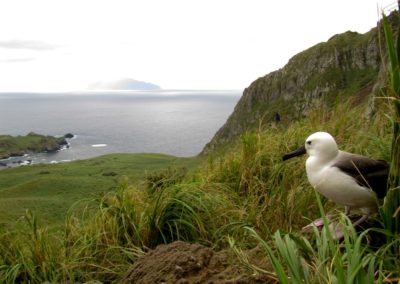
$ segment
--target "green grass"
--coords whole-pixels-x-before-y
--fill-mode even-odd
[[[340,149],[389,161],[400,157],[393,149],[398,146],[398,133],[394,125],[398,120],[398,98],[395,105],[381,99],[375,100],[375,109],[367,116],[368,102],[362,100],[355,106],[352,99],[342,95],[331,103],[309,111],[307,116],[286,124],[247,132],[218,152],[213,152],[208,157],[182,158],[152,154],[115,154],[87,160],[55,165],[38,165],[0,171],[0,210],[7,227],[0,235],[0,281],[7,283],[84,282],[95,280],[118,283],[131,264],[149,248],[179,240],[204,244],[215,249],[230,248],[237,254],[237,260],[247,267],[251,273],[261,273],[282,283],[378,283],[398,281],[400,269],[398,223],[398,185],[392,182],[389,193],[381,205],[381,212],[374,217],[382,226],[361,232],[355,231],[347,217],[337,213],[344,209],[319,196],[309,184],[305,174],[303,158],[283,162],[281,156],[303,144],[306,137],[316,131],[328,131],[335,137]],[[339,222],[344,226],[344,241],[335,241],[326,225],[320,232],[315,228],[309,235],[299,230],[313,219],[331,213],[338,215]],[[261,259],[271,262],[274,272],[259,266],[246,256],[246,250],[261,247]],[[398,159],[391,166],[393,178],[398,178]],[[22,225],[14,228],[9,224],[20,218]],[[56,233],[49,225],[59,224]],[[380,242],[370,244],[378,234]],[[349,32],[347,41],[357,36]],[[331,44],[341,39],[333,38]]]
[[[391,124],[387,117],[389,105],[377,102],[375,113],[371,117],[363,116],[367,103],[353,107],[350,101],[338,101],[333,108],[323,108],[310,112],[307,118],[294,122],[286,128],[277,127],[246,133],[222,153],[199,158],[178,158],[162,155],[140,154],[113,154],[94,159],[54,165],[38,165],[0,171],[0,201],[13,215],[7,218],[21,219],[21,225],[4,231],[0,236],[0,278],[7,279],[6,283],[30,281],[34,283],[71,281],[82,282],[93,280],[118,282],[131,263],[148,248],[178,240],[201,243],[216,249],[227,248],[233,243],[237,252],[268,243],[272,254],[265,252],[264,259],[273,254],[285,274],[289,266],[284,257],[292,259],[290,279],[327,279],[354,279],[349,269],[337,270],[338,265],[352,265],[355,258],[362,260],[362,268],[388,278],[399,263],[392,257],[397,238],[393,239],[394,244],[380,248],[378,254],[369,254],[364,246],[353,247],[365,239],[350,231],[346,255],[342,253],[342,248],[329,241],[327,235],[299,236],[300,228],[319,216],[321,211],[305,175],[303,158],[282,162],[281,155],[301,145],[309,134],[318,130],[328,131],[337,139],[340,149],[367,155],[377,159],[389,159],[391,154]],[[322,198],[321,205],[327,213],[343,209]],[[258,273],[265,273],[273,278],[279,278],[274,272],[256,268],[249,259],[246,265]],[[42,225],[51,222],[59,224],[56,233],[51,227]],[[75,202],[83,198],[96,199],[95,203]],[[68,214],[64,213],[71,204],[75,204]],[[32,210],[25,215],[24,207]],[[301,270],[304,263],[308,270]],[[67,214],[66,222],[61,222]]]
[[[43,164],[0,170],[0,224],[5,225],[13,223],[25,214],[26,209],[30,209],[41,221],[47,224],[56,225],[62,224],[68,210],[74,203],[83,199],[95,199],[106,193],[115,191],[121,180],[126,179],[131,183],[136,183],[148,173],[169,167],[183,167],[193,169],[199,162],[201,158],[179,158],[171,156],[158,154],[111,154],[92,159],[58,164]]]
[[[324,211],[330,208],[323,205],[319,196],[315,192],[320,214],[324,219],[324,227],[320,232],[315,227],[312,236],[301,235],[297,232],[291,233],[283,233],[279,230],[274,233],[272,239],[268,236],[262,236],[259,231],[251,227],[247,228],[251,236],[256,239],[270,260],[275,270],[271,278],[283,283],[394,283],[399,281],[400,262],[398,257],[400,250],[399,225],[400,200],[399,169],[400,153],[399,149],[400,135],[399,119],[400,115],[400,102],[399,98],[400,90],[400,34],[397,35],[397,43],[394,43],[394,37],[385,17],[384,27],[389,56],[389,83],[384,91],[387,99],[384,113],[389,113],[385,123],[376,127],[377,117],[373,117],[365,124],[349,123],[350,119],[344,112],[339,116],[329,115],[334,125],[325,125],[319,121],[317,125],[331,128],[330,132],[334,134],[340,144],[344,129],[349,134],[359,136],[355,141],[348,136],[344,136],[347,147],[358,147],[351,152],[367,151],[370,157],[372,149],[379,150],[382,157],[390,162],[390,172],[387,195],[381,203],[380,214],[376,216],[382,225],[359,232],[354,229],[351,222],[347,217],[342,215],[338,224],[344,229],[344,239],[339,241],[334,239],[328,227],[329,223]],[[236,242],[231,240],[230,245],[242,261],[256,273],[269,273],[254,265],[246,258]],[[360,117],[360,113],[356,110],[351,110],[353,116]],[[372,139],[373,143],[365,144],[365,138]],[[381,239],[379,244],[369,244],[377,241],[377,236]],[[347,104],[338,102],[339,109]],[[397,14],[391,16],[398,18]]]

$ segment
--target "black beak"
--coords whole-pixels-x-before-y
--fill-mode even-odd
[[[305,154],[306,154],[306,149],[304,145],[302,146],[296,150],[286,154],[282,157],[282,160],[285,161],[294,157],[299,156]]]

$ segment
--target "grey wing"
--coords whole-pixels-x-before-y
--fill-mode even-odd
[[[339,155],[336,161],[333,165],[338,168],[342,171],[356,179],[359,184],[366,187],[370,188],[376,193],[379,198],[382,198],[386,195],[389,166],[387,162],[383,160],[376,160],[363,156],[340,151]]]

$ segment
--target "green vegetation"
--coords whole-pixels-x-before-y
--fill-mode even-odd
[[[368,112],[368,101],[344,97],[308,110],[307,116],[290,123],[277,123],[269,128],[246,132],[220,152],[213,151],[208,157],[184,159],[161,155],[137,154],[109,155],[89,160],[57,165],[41,165],[0,171],[0,203],[11,210],[29,199],[34,199],[32,204],[25,203],[27,208],[39,204],[33,213],[29,209],[14,228],[4,228],[0,235],[0,278],[4,283],[83,282],[93,280],[118,283],[130,265],[150,248],[177,240],[200,243],[216,249],[230,248],[236,253],[238,261],[248,268],[251,273],[265,274],[273,281],[284,283],[378,283],[398,281],[400,268],[399,203],[399,142],[399,44],[396,50],[389,28],[386,32],[391,62],[390,80],[383,90],[389,92],[389,97],[376,99],[373,112]],[[281,162],[281,156],[304,142],[305,137],[318,130],[329,132],[335,137],[340,149],[391,161],[391,176],[388,195],[380,204],[380,212],[374,216],[375,226],[363,231],[354,230],[349,219],[338,211],[343,209],[320,197],[309,185],[304,170],[304,158]],[[344,240],[334,240],[329,230],[326,214],[336,215],[344,230]],[[261,248],[261,257],[272,264],[274,271],[268,270],[246,256],[246,251],[255,247]],[[320,232],[315,228],[311,233],[300,232],[300,228],[319,216],[324,218],[325,226]],[[57,214],[56,207],[66,208],[74,203],[62,225],[63,212]],[[57,230],[39,223],[59,221]],[[21,215],[21,210],[9,218]],[[82,196],[90,200],[81,202]],[[349,33],[349,40],[356,35]],[[48,206],[51,202],[56,202],[54,206]]]
[[[0,274],[8,283],[30,281],[37,283],[48,281],[119,281],[132,262],[148,248],[178,240],[201,243],[216,249],[231,247],[239,252],[260,244],[263,248],[270,240],[278,242],[269,249],[275,255],[275,250],[285,252],[280,246],[292,246],[301,263],[308,263],[311,279],[328,283],[337,272],[335,259],[339,258],[344,269],[356,257],[368,271],[379,272],[382,277],[389,275],[399,264],[386,246],[373,254],[364,241],[368,233],[359,234],[348,229],[348,243],[341,244],[329,239],[326,231],[312,235],[302,235],[298,233],[300,228],[319,216],[320,212],[313,190],[306,179],[302,158],[284,164],[281,160],[281,155],[303,143],[304,137],[318,129],[328,131],[334,135],[342,149],[382,159],[390,159],[390,122],[387,118],[388,107],[382,100],[372,117],[354,120],[354,116],[362,118],[367,104],[352,107],[350,103],[340,102],[332,109],[321,109],[311,112],[308,118],[294,123],[286,128],[276,127],[268,130],[245,133],[225,154],[211,156],[205,161],[148,155],[110,155],[90,160],[56,165],[25,167],[7,170],[8,174],[0,172],[3,185],[7,183],[11,188],[4,191],[11,195],[12,183],[19,180],[21,188],[36,176],[40,180],[53,176],[52,184],[57,177],[63,180],[53,188],[58,189],[61,183],[69,183],[77,187],[76,200],[83,196],[90,197],[91,192],[104,192],[96,197],[95,210],[93,203],[81,202],[74,205],[60,231],[54,233],[45,226],[38,225],[46,214],[37,219],[30,213],[19,222],[24,229],[9,230],[0,235]],[[325,211],[335,212],[335,206],[326,200],[321,200]],[[249,262],[249,267],[258,273],[264,273],[262,269]],[[352,256],[341,249],[342,245],[353,252]],[[143,176],[143,169],[147,164],[149,171]],[[268,271],[272,278],[279,278],[277,274]],[[280,269],[287,271],[283,261]],[[183,170],[184,164],[193,171]],[[363,280],[372,278],[369,273]],[[306,277],[304,270],[299,277]],[[201,161],[201,167],[193,169]],[[112,172],[118,175],[103,175]],[[275,256],[280,262],[282,256]],[[87,190],[78,195],[86,186]],[[11,174],[10,181],[5,179]]]
[[[320,43],[292,57],[284,67],[257,79],[245,90],[234,111],[225,124],[203,150],[205,154],[237,138],[246,131],[262,126],[268,128],[276,122],[275,114],[279,113],[281,122],[291,123],[308,115],[308,111],[323,106],[333,107],[338,99],[346,101],[350,97],[357,102],[367,99],[369,94],[373,91],[374,84],[380,80],[380,70],[381,66],[380,51],[385,49],[381,47],[377,27],[362,35],[354,32],[348,32],[334,36],[326,42]],[[398,27],[398,21],[391,19]]]
[[[393,130],[391,139],[390,168],[390,175],[388,185],[388,192],[381,207],[380,214],[383,229],[371,228],[361,233],[357,233],[353,227],[351,222],[346,216],[341,215],[340,223],[344,230],[344,240],[340,242],[335,242],[330,231],[324,208],[317,193],[316,197],[320,212],[324,220],[324,226],[321,232],[314,228],[312,242],[304,236],[299,236],[288,234],[283,234],[277,230],[272,239],[272,246],[265,241],[253,228],[249,228],[250,233],[261,245],[270,259],[280,283],[374,283],[395,282],[399,281],[400,262],[398,257],[400,252],[399,220],[400,204],[400,181],[399,177],[400,169],[400,150],[399,146],[400,136],[400,34],[397,35],[397,44],[394,43],[392,31],[386,18],[384,18],[384,30],[388,50],[390,67],[389,72],[389,83],[386,90],[386,94],[391,107],[391,122]],[[387,239],[371,245],[371,239],[379,236]],[[234,248],[238,255],[243,255],[239,248]]]
[[[157,154],[113,154],[91,159],[51,165],[43,164],[0,170],[0,227],[13,223],[25,214],[25,209],[30,209],[41,222],[55,226],[63,224],[67,211],[74,203],[83,199],[90,200],[98,198],[104,193],[115,191],[121,180],[127,180],[131,183],[136,183],[139,178],[156,170],[177,166],[191,169],[199,162],[200,158],[178,158],[170,156]]]
[[[393,106],[392,116],[393,134],[391,148],[391,163],[389,177],[389,190],[382,211],[382,215],[384,224],[387,229],[394,234],[400,234],[400,33],[397,31],[397,42],[394,44],[394,36],[390,26],[386,17],[384,19],[384,27],[385,37],[388,49],[390,67],[389,72],[388,96]],[[400,252],[400,245],[396,243],[395,252]]]
[[[0,159],[4,159],[13,156],[21,156],[27,153],[34,152],[42,152],[49,151],[49,152],[58,150],[63,145],[67,144],[64,137],[57,138],[50,136],[46,136],[40,135],[32,132],[25,136],[18,136],[14,137],[9,135],[0,135]]]

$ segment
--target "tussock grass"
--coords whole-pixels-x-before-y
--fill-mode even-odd
[[[71,209],[62,231],[49,233],[29,212],[25,220],[24,233],[20,230],[0,233],[0,278],[7,283],[20,282],[68,281],[83,282],[95,279],[102,281],[117,281],[138,257],[159,244],[180,240],[201,243],[216,249],[229,247],[233,242],[236,252],[259,245],[266,249],[265,257],[270,257],[275,264],[275,272],[255,268],[248,259],[248,267],[253,267],[257,273],[266,273],[283,281],[278,271],[287,272],[287,282],[292,280],[329,282],[335,279],[350,279],[348,270],[339,271],[335,267],[339,265],[345,267],[358,257],[362,264],[357,269],[378,272],[383,276],[387,276],[397,264],[397,260],[385,256],[396,246],[398,239],[393,237],[390,248],[381,248],[378,254],[369,253],[363,245],[365,237],[348,230],[348,248],[330,242],[326,232],[314,232],[313,237],[298,235],[299,229],[321,214],[314,193],[307,180],[304,169],[304,158],[295,159],[282,163],[281,155],[298,147],[310,133],[320,130],[331,132],[337,139],[341,149],[381,158],[390,157],[390,123],[385,115],[386,104],[377,104],[375,112],[372,116],[364,116],[366,103],[355,107],[349,102],[340,102],[332,109],[322,108],[310,112],[307,118],[285,126],[280,125],[245,133],[227,153],[210,157],[198,170],[190,172],[182,168],[167,167],[163,170],[148,171],[141,182],[132,183],[128,178],[121,180],[117,189],[89,201],[76,203]],[[335,210],[336,206],[322,198],[321,205],[327,211]],[[293,259],[289,271],[286,259]]]
[[[393,107],[391,118],[393,132],[391,148],[391,161],[389,177],[389,191],[386,197],[382,212],[385,226],[392,232],[396,234],[400,234],[400,152],[400,34],[398,31],[396,37],[394,35],[387,19],[384,15],[384,24],[383,24],[389,59],[389,86],[387,95],[389,102]],[[400,247],[398,247],[396,252],[400,252]]]
[[[255,238],[270,259],[275,271],[275,277],[282,283],[374,283],[375,277],[375,273],[382,262],[382,255],[372,252],[366,244],[367,237],[369,229],[359,234],[354,229],[350,220],[342,213],[340,223],[344,229],[344,237],[343,241],[335,241],[328,227],[328,222],[325,218],[325,227],[320,231],[314,227],[312,238],[296,234],[291,234],[283,233],[279,230],[275,232],[272,238],[272,244],[263,239],[253,228],[247,228],[250,232],[251,236]],[[316,192],[316,197],[319,207],[321,215],[325,217],[323,206],[318,194]],[[254,270],[260,270],[256,267],[253,267]]]
[[[390,64],[389,102],[380,107],[381,114],[377,111],[372,117],[356,120],[350,118],[356,116],[360,117],[361,111],[357,108],[348,109],[349,102],[339,103],[332,112],[323,112],[323,116],[316,113],[310,115],[309,125],[322,128],[314,130],[326,130],[335,136],[339,145],[346,141],[344,150],[366,154],[391,161],[388,192],[380,211],[380,216],[383,223],[383,229],[369,229],[359,233],[354,229],[351,222],[346,216],[342,215],[339,224],[344,229],[344,239],[340,241],[334,241],[329,229],[325,211],[330,206],[324,206],[316,192],[316,198],[320,214],[324,219],[324,226],[321,232],[314,228],[312,238],[289,233],[275,232],[271,240],[253,228],[247,228],[252,236],[257,240],[269,258],[275,270],[274,276],[281,283],[373,283],[394,282],[399,280],[400,263],[398,256],[400,252],[399,222],[400,202],[400,150],[399,146],[400,128],[400,38],[397,34],[397,44],[394,43],[393,36],[388,23],[384,18],[384,28]],[[374,231],[386,237],[386,242],[380,244],[378,249],[371,247],[368,243],[368,236]],[[252,266],[234,242],[230,242],[239,258],[255,271],[259,273],[266,273],[259,268]],[[385,118],[386,113],[392,114]],[[307,129],[301,129],[302,134]]]
[[[179,159],[180,163],[175,163],[173,157],[153,156],[154,164],[148,164],[148,156],[135,156],[135,172],[141,172],[144,164],[148,169],[141,182],[137,182],[139,174],[132,175],[132,160],[120,155],[105,157],[72,164],[74,168],[66,169],[64,165],[52,168],[46,176],[55,177],[55,171],[62,171],[64,176],[74,178],[71,169],[86,175],[80,179],[94,179],[115,186],[118,177],[118,185],[86,201],[75,203],[60,231],[50,233],[45,227],[38,225],[38,219],[28,211],[21,225],[14,230],[0,230],[0,281],[5,283],[74,282],[97,280],[105,282],[117,282],[131,264],[141,255],[160,244],[180,240],[200,243],[217,249],[231,247],[236,253],[239,260],[256,273],[265,273],[283,283],[371,283],[397,277],[400,266],[398,258],[400,240],[395,222],[400,214],[397,203],[398,193],[393,183],[382,207],[384,229],[373,229],[386,237],[387,242],[377,248],[370,248],[367,239],[371,230],[359,233],[354,230],[345,216],[340,216],[341,224],[346,228],[343,242],[334,241],[328,229],[314,230],[311,235],[300,235],[299,229],[321,215],[341,208],[318,196],[307,181],[304,168],[304,158],[295,159],[282,163],[281,156],[303,144],[306,137],[315,131],[328,131],[335,137],[340,149],[386,160],[397,157],[393,149],[398,143],[393,141],[392,127],[398,116],[393,120],[388,119],[393,107],[383,99],[375,100],[373,112],[368,111],[369,105],[367,101],[355,105],[351,99],[337,100],[333,107],[321,107],[309,111],[307,116],[289,124],[283,122],[270,126],[260,125],[259,129],[246,132],[223,154],[214,153],[195,171],[173,166],[191,165],[196,162]],[[276,271],[266,271],[252,263],[243,251],[257,246],[263,248],[265,257],[270,259]],[[35,176],[47,169],[39,167],[26,170],[24,181],[29,183],[30,175]],[[3,183],[12,184],[11,180],[3,179]]]

